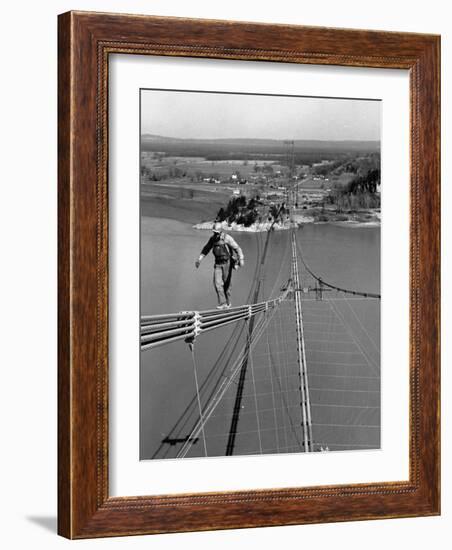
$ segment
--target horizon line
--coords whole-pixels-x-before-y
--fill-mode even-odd
[[[274,138],[268,137],[264,138],[254,137],[203,137],[180,137],[157,134],[153,134],[149,132],[141,132],[140,137],[148,135],[158,138],[180,140],[208,140],[212,141],[214,140],[218,141],[231,140],[239,140],[282,141],[280,142],[289,141],[304,141],[327,142],[334,142],[338,143],[345,142],[375,142],[380,143],[382,139],[369,139],[371,138],[363,139],[355,139],[351,138],[345,139],[337,139],[329,138],[325,139],[313,138]]]

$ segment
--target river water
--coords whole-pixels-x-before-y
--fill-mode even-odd
[[[326,292],[320,302],[312,292],[303,295],[303,314],[312,420],[313,449],[331,451],[380,448],[380,301]],[[206,424],[204,431],[195,437],[187,456],[223,456],[227,447],[234,454],[298,452],[304,449],[304,434],[300,427],[302,421],[293,300],[286,300],[280,307],[257,342],[247,366],[241,400],[237,399],[238,381],[234,379]],[[245,342],[247,331],[245,321],[200,336],[196,341],[193,358],[187,343],[178,342],[141,353],[140,380],[140,458],[175,458],[199,417],[194,371],[197,375],[202,409],[209,402],[221,382],[231,374],[231,368]],[[191,225],[173,220],[143,217],[141,231],[141,314],[146,315],[208,309],[216,307],[216,297],[212,283],[213,257],[207,256],[197,271],[194,263],[211,232],[192,229]],[[344,288],[376,293],[380,292],[380,230],[376,227],[355,227],[326,224],[308,224],[296,231],[304,260],[323,280]],[[290,231],[273,231],[270,237],[259,300],[277,296],[290,275]],[[245,267],[234,273],[232,288],[233,305],[248,304],[256,275],[256,266],[264,247],[267,234],[233,233],[245,254]],[[300,263],[301,286],[312,286],[314,282]],[[238,421],[231,438],[231,425],[234,407]]]

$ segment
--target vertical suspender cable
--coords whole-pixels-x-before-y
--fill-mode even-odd
[[[208,457],[207,450],[206,440],[205,433],[205,428],[202,409],[201,405],[199,388],[195,358],[194,353],[194,347],[190,345],[193,365],[194,375],[198,405],[201,427],[203,441],[205,457]]]

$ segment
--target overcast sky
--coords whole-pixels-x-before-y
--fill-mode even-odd
[[[380,101],[341,99],[293,97],[170,91],[142,90],[141,97],[142,134],[147,133],[180,138],[260,138],[283,139],[350,140],[380,140]]]

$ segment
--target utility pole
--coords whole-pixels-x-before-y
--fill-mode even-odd
[[[294,140],[284,140],[284,144],[286,148],[286,161],[288,168],[288,182],[286,186],[287,191],[287,195],[289,207],[291,206],[291,202],[295,202],[292,195],[292,201],[290,200],[291,196],[289,193],[294,194],[292,189],[293,185],[293,178],[295,166],[294,148],[294,144],[295,144]]]

